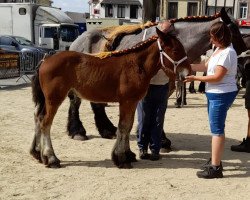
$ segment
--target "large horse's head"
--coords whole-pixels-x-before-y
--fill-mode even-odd
[[[159,37],[158,41],[158,46],[160,51],[160,55],[161,67],[166,74],[171,78],[171,74],[169,74],[169,68],[172,72],[172,74],[177,75],[177,78],[183,80],[191,71],[191,67],[189,62],[188,61],[186,53],[184,48],[180,41],[174,36],[171,32],[165,33],[156,28],[156,32]]]
[[[225,8],[222,8],[220,13],[222,21],[227,24],[227,25],[230,29],[232,34],[232,42],[233,46],[236,51],[238,55],[247,50],[247,48],[241,34],[239,30],[239,28],[235,19],[232,18],[234,17],[229,17],[226,11],[225,12]]]
[[[228,16],[228,15],[224,8],[222,8],[220,13],[218,13],[212,16],[194,16],[171,20],[175,27],[176,32],[178,37],[182,43],[187,53],[189,61],[192,62],[198,58],[208,50],[211,48],[210,38],[209,33],[211,25],[221,20],[225,22],[229,27],[232,33],[232,38],[233,38],[232,42],[235,49],[238,54],[246,50],[246,47],[240,33],[236,20],[233,20],[233,18]]]

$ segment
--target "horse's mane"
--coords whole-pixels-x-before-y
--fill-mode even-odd
[[[101,59],[108,58],[106,57],[118,56],[126,54],[133,52],[137,52],[139,50],[143,49],[147,46],[150,45],[150,44],[158,39],[158,36],[155,36],[155,35],[151,37],[146,40],[141,42],[130,48],[124,50],[116,51],[112,51],[102,52],[95,54],[92,55]],[[170,33],[169,35],[171,35]]]
[[[158,25],[160,23],[158,22],[151,22],[149,21],[144,24],[139,24],[116,26],[104,28],[103,27],[102,31],[107,33],[105,34],[107,35],[103,36],[106,40],[103,47],[103,51],[108,51],[112,50],[115,43],[119,43],[119,42],[123,36],[131,34],[135,34],[136,32],[141,31],[147,28]],[[220,17],[220,13],[216,13],[216,14],[209,16],[190,16],[182,18],[175,19],[171,19],[170,21],[171,23],[182,22],[205,22],[210,21],[219,17]]]
[[[157,25],[157,23],[151,22],[149,21],[144,24],[129,24],[120,26],[116,26],[108,27],[101,30],[104,32],[106,32],[105,36],[103,37],[107,40],[104,45],[104,49],[102,50],[106,51],[111,50],[114,43],[116,43],[116,41],[120,39],[125,35],[133,34],[137,32],[153,26]]]
[[[213,20],[221,16],[221,13],[216,13],[216,14],[209,16],[189,16],[181,18],[175,19],[170,19],[171,24],[172,23],[181,22],[205,22]]]

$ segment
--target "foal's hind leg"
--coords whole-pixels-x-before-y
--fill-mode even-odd
[[[40,162],[42,162],[41,157],[41,149],[40,142],[41,134],[40,125],[40,121],[37,115],[37,110],[34,115],[35,127],[35,132],[34,136],[30,150],[30,154],[36,159]]]
[[[131,168],[131,162],[136,161],[135,154],[131,151],[129,143],[129,137],[133,124],[135,111],[137,103],[133,102],[132,103],[127,102],[125,103],[120,103],[120,117],[118,126],[117,131],[117,138],[112,153],[112,159],[115,165],[119,167],[120,168]]]

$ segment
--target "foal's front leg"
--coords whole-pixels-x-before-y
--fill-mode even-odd
[[[120,103],[120,115],[119,122],[116,134],[117,134],[117,138],[112,153],[112,159],[115,165],[119,167],[120,168],[132,168],[131,162],[137,161],[136,160],[136,155],[130,150],[129,139],[130,132],[132,128],[133,124],[135,111],[137,103],[138,102],[127,102],[125,103]]]
[[[44,117],[41,121],[40,123],[41,133],[40,146],[41,144],[41,159],[43,163],[44,164],[48,167],[55,168],[59,168],[60,166],[60,161],[56,156],[53,149],[51,140],[50,136],[50,132],[53,119],[55,115],[60,104],[61,103],[56,103],[52,104],[50,103],[46,103],[46,111]]]

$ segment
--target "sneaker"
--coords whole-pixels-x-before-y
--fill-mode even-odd
[[[231,148],[232,151],[241,152],[245,152],[250,153],[250,138],[243,138],[243,142],[241,144],[237,145],[232,145]]]
[[[211,166],[211,158],[210,158],[206,161],[207,162],[203,164],[200,168],[202,170],[206,170],[204,169],[208,167]],[[221,163],[220,161],[220,166],[223,172],[223,170],[222,161]]]
[[[156,161],[160,159],[160,154],[158,153],[151,152],[153,153],[150,155],[150,160],[152,161]]]
[[[211,166],[205,168],[203,171],[199,171],[197,172],[197,176],[200,178],[208,179],[219,178],[223,178],[223,175],[221,167],[218,167],[216,170],[213,166],[209,165]]]
[[[150,156],[147,152],[147,150],[141,149],[139,151],[139,155],[140,159],[150,159]]]

